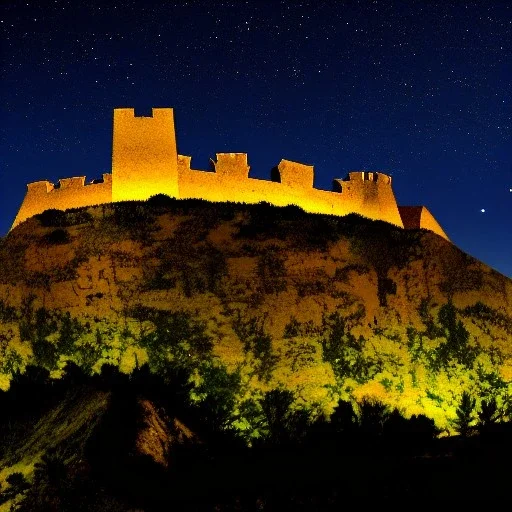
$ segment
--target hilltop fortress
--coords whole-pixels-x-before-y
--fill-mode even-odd
[[[85,176],[60,179],[57,185],[47,181],[29,182],[26,195],[11,229],[30,217],[51,208],[61,210],[126,200],[145,200],[156,194],[165,194],[175,198],[197,198],[218,202],[228,201],[249,203],[268,202],[277,206],[296,205],[308,212],[338,215],[357,213],[369,218],[386,221],[403,228],[426,228],[448,239],[442,228],[424,206],[398,207],[391,185],[391,176],[377,172],[349,172],[347,179],[334,179],[332,192],[313,188],[314,167],[284,159],[272,171],[271,180],[250,178],[246,153],[217,153],[212,171],[191,169],[191,156],[179,155],[177,151],[173,108],[153,108],[151,117],[136,117],[133,108],[114,109],[112,174],[103,174],[103,179],[86,183]]]

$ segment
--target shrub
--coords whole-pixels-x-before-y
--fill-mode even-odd
[[[257,360],[256,367],[256,373],[260,379],[266,382],[270,380],[272,372],[277,361],[277,357],[273,355],[272,348],[272,337],[264,332],[262,322],[255,318],[250,319],[248,322],[242,322],[239,315],[233,326],[236,333],[243,344],[245,353],[252,352]]]
[[[144,281],[143,288],[146,290],[167,290],[176,287],[176,278],[172,277],[166,277],[165,271],[160,268],[155,269],[151,269],[145,273],[144,277]]]
[[[366,274],[370,271],[369,267],[365,265],[355,264],[351,264],[344,267],[337,267],[333,279],[340,282],[348,283],[349,279],[350,272],[353,271],[360,275]]]
[[[176,206],[177,200],[165,194],[156,194],[147,199],[147,204],[153,208],[157,209],[159,211],[165,211],[169,210],[173,207]]]
[[[475,398],[471,397],[467,391],[464,391],[461,397],[460,403],[456,410],[456,417],[453,421],[453,425],[456,431],[463,437],[469,436],[473,431],[473,423],[475,419],[474,411],[476,402]]]
[[[508,334],[512,334],[512,318],[480,302],[476,302],[473,306],[468,306],[461,312],[463,316],[477,318],[486,324],[490,324],[504,329]]]
[[[39,220],[39,221],[43,227],[57,227],[66,226],[66,215],[63,210],[52,209],[48,209],[37,215],[34,217]]]
[[[201,365],[199,372],[201,380],[200,384],[195,388],[194,393],[199,398],[199,408],[202,418],[214,432],[230,426],[230,420],[235,404],[235,399],[240,390],[241,380],[240,376],[238,372],[228,373],[225,367],[214,365],[210,363],[206,363]]]
[[[359,405],[359,414],[358,418],[359,422],[359,427],[362,434],[373,436],[380,436],[383,432],[384,424],[388,416],[386,405],[377,400],[363,400]]]
[[[16,308],[13,307],[8,305],[2,300],[0,300],[0,321],[5,322],[12,322],[16,320],[17,318],[17,313]]]
[[[324,337],[322,341],[323,355],[323,360],[331,364],[335,375],[340,380],[347,378],[352,378],[358,382],[363,383],[369,380],[378,370],[378,365],[375,365],[373,361],[366,360],[362,352],[365,341],[362,337],[358,341],[346,328],[346,320],[336,312],[332,314],[326,319],[324,319]]]
[[[283,338],[292,338],[301,335],[301,325],[296,318],[292,316],[289,323],[285,326],[284,332],[283,334]]]
[[[435,366],[439,367],[443,365],[447,365],[450,359],[454,358],[461,364],[471,368],[477,355],[476,349],[468,345],[470,335],[460,320],[457,322],[456,310],[454,304],[449,302],[440,308],[438,315],[438,320],[443,329],[443,334],[446,338],[446,342],[441,344],[436,351],[436,357]]]
[[[7,483],[11,486],[6,490],[0,494],[0,504],[10,500],[14,498],[14,497],[28,489],[30,485],[23,474],[20,472],[14,472],[9,475],[6,479]]]
[[[285,259],[278,253],[278,249],[274,248],[269,248],[266,253],[260,256],[257,265],[257,273],[260,279],[263,291],[268,294],[275,293],[286,290],[287,286],[286,279]]]
[[[77,208],[64,211],[56,209],[49,209],[35,216],[39,221],[43,227],[67,227],[80,224],[91,223],[93,222],[93,216],[84,208]]]
[[[228,274],[228,265],[224,253],[211,246],[206,250],[206,257],[205,270],[207,278],[207,288],[210,293],[218,293],[220,290],[220,283],[223,277]]]
[[[155,330],[142,336],[140,342],[141,346],[147,349],[150,363],[152,370],[163,375],[168,371],[169,363],[172,359],[174,367],[190,368],[198,361],[205,360],[211,352],[213,346],[212,339],[206,332],[206,323],[195,320],[189,313],[181,311],[162,311],[152,308],[139,305],[126,311],[127,316],[143,321],[148,320],[154,323]]]
[[[278,444],[301,440],[306,435],[309,422],[309,416],[306,410],[293,410],[291,407],[294,401],[294,395],[290,390],[280,389],[274,389],[267,392],[261,402],[261,406],[268,425],[269,440],[274,443]]]
[[[329,284],[327,280],[325,281],[315,280],[298,281],[296,285],[297,292],[299,297],[304,297],[316,295],[321,295],[326,293],[327,288]]]
[[[396,295],[397,285],[393,280],[386,277],[378,277],[378,291],[379,305],[383,307],[387,307],[387,295],[391,294],[392,295]]]
[[[120,227],[130,228],[144,223],[148,221],[152,221],[152,216],[147,211],[144,205],[135,201],[126,201],[128,202],[112,203],[113,211],[113,219],[116,225]]]
[[[61,245],[69,243],[71,239],[69,234],[67,230],[63,229],[56,229],[46,235],[43,240],[50,245]]]
[[[59,357],[56,346],[52,343],[43,339],[32,342],[34,343],[32,345],[33,350],[33,354],[38,365],[49,370],[55,369]]]

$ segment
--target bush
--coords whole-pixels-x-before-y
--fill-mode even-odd
[[[361,338],[358,341],[346,328],[346,320],[336,312],[330,315],[324,322],[324,327],[325,333],[322,341],[323,355],[323,360],[331,364],[335,375],[340,380],[347,378],[352,378],[361,384],[369,380],[379,369],[372,361],[366,360],[363,354],[363,349],[365,340]]]
[[[453,425],[456,431],[463,437],[468,437],[474,430],[474,425],[472,425],[475,419],[474,408],[475,410],[476,399],[470,396],[468,392],[464,390],[458,407],[456,410],[456,417],[453,421]]]
[[[57,229],[44,236],[43,240],[49,245],[61,245],[69,243],[71,239],[69,234],[67,230],[63,229]]]
[[[57,227],[66,226],[66,215],[63,210],[52,209],[48,209],[41,213],[34,216],[39,221],[43,227]]]
[[[383,307],[387,307],[387,295],[396,295],[397,286],[395,282],[391,279],[386,277],[378,277],[378,291],[379,305]]]
[[[441,344],[436,351],[435,367],[445,366],[449,363],[450,359],[455,359],[461,364],[471,368],[477,355],[477,350],[473,347],[469,346],[468,343],[470,336],[461,321],[457,320],[456,309],[453,303],[449,302],[441,307],[438,314],[438,320],[442,327],[441,333],[446,337],[446,342]]]
[[[287,286],[286,279],[285,259],[278,253],[278,248],[269,248],[266,253],[261,256],[260,257],[257,264],[257,273],[260,279],[263,291],[267,294],[276,293],[286,290]]]
[[[144,228],[148,229],[153,223],[155,219],[144,203],[133,201],[128,201],[130,202],[113,203],[114,213],[114,221],[117,226],[124,228],[133,229]]]
[[[190,368],[199,361],[205,360],[211,352],[213,346],[212,339],[206,332],[206,323],[195,320],[189,313],[181,311],[162,311],[152,308],[139,305],[126,311],[127,316],[143,321],[149,320],[155,324],[155,330],[142,336],[140,340],[141,347],[147,348],[151,369],[165,376],[169,368],[169,363],[172,358],[174,368]]]
[[[302,409],[298,410],[291,409],[294,401],[294,395],[290,390],[280,389],[274,389],[267,392],[261,402],[261,407],[267,422],[268,426],[269,439],[271,443],[280,444],[302,440],[306,435],[309,423],[309,416],[306,410]]]
[[[6,490],[0,494],[0,504],[4,503],[12,499],[29,488],[30,486],[24,475],[20,472],[14,472],[9,475],[6,479],[7,483],[11,486]]]
[[[169,210],[173,207],[176,206],[177,200],[165,194],[157,194],[152,196],[147,200],[147,204],[153,208],[164,211]]]
[[[66,227],[93,222],[93,216],[84,208],[77,208],[64,211],[56,209],[49,209],[35,216],[39,221],[43,227]]]
[[[5,322],[12,322],[16,320],[17,318],[17,312],[16,308],[8,305],[2,300],[0,300],[0,321]]]
[[[243,344],[245,353],[252,352],[256,360],[256,373],[258,378],[267,382],[270,380],[272,372],[277,361],[277,357],[273,355],[272,348],[272,337],[264,332],[262,323],[255,318],[250,319],[246,324],[238,317],[233,326],[236,333]]]
[[[230,426],[230,420],[235,405],[236,397],[240,390],[241,380],[240,376],[238,372],[228,373],[225,367],[214,365],[210,363],[201,364],[200,371],[201,383],[196,387],[194,391],[197,395],[203,398],[198,403],[200,415],[208,427],[213,431],[218,431]]]

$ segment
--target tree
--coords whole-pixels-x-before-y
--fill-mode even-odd
[[[481,409],[478,413],[478,428],[481,434],[489,432],[500,420],[502,416],[501,412],[498,408],[497,402],[495,397],[491,397],[486,400],[482,400],[481,405]]]
[[[453,422],[456,431],[463,437],[468,437],[472,432],[474,427],[472,424],[475,420],[474,410],[476,401],[467,391],[464,391],[461,398],[459,406],[456,411],[457,418]]]
[[[261,403],[262,409],[268,424],[270,441],[281,443],[289,439],[290,429],[289,421],[290,409],[294,399],[292,391],[281,389],[274,389],[266,393]]]
[[[362,434],[366,436],[380,436],[383,432],[383,427],[388,415],[386,408],[386,405],[377,400],[372,400],[364,399],[359,405],[359,427]]]

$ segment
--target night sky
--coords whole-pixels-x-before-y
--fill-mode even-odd
[[[283,158],[316,165],[316,187],[330,189],[333,177],[345,177],[349,170],[380,170],[392,175],[398,204],[427,206],[457,246],[508,276],[512,276],[512,1],[499,1],[270,1],[260,0],[221,2],[210,1],[166,2],[6,1],[0,7],[1,58],[0,237],[6,234],[24,197],[27,182],[81,175],[94,179],[111,168],[112,109],[116,107],[135,107],[137,114],[149,115],[151,107],[174,107],[179,153],[192,156],[192,167],[205,170],[216,152],[248,152],[252,177],[270,177],[270,169]]]

